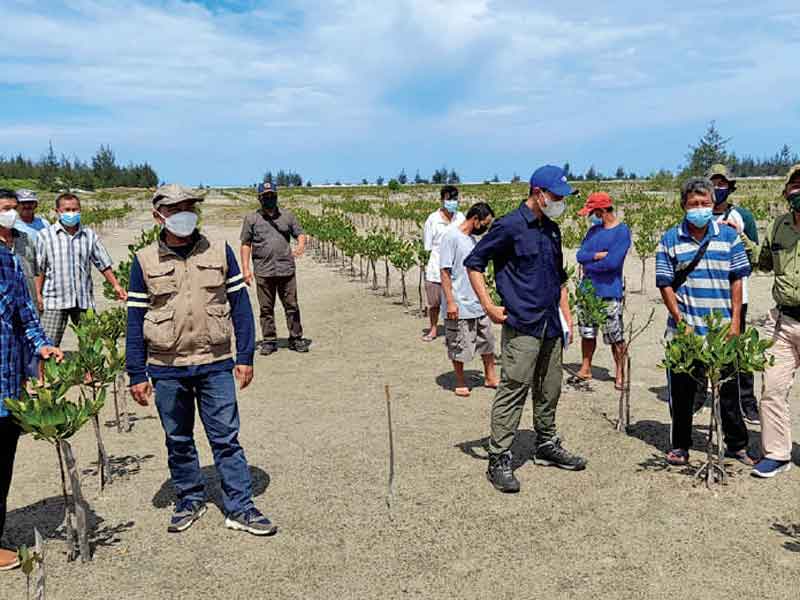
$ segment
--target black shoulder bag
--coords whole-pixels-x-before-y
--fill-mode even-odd
[[[711,239],[710,235],[701,245],[690,263],[684,268],[676,272],[670,286],[673,290],[675,292],[685,283],[689,276],[695,269],[705,254]]]

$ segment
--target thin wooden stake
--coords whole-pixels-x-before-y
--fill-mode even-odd
[[[391,511],[395,488],[395,464],[393,426],[391,410],[391,399],[389,386],[385,384],[385,392],[387,412],[389,451],[389,473],[387,485],[387,493],[386,500],[387,508]]]
[[[34,591],[33,600],[45,600],[46,587],[45,546],[44,538],[36,527],[34,528],[35,544],[35,552],[38,557],[33,577]]]

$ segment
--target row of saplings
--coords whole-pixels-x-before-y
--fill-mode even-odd
[[[697,367],[702,365],[706,379],[697,378],[700,385],[709,384],[711,392],[711,413],[707,445],[707,459],[697,473],[709,485],[724,482],[725,475],[719,399],[719,391],[722,384],[739,373],[761,372],[775,360],[768,352],[772,341],[761,339],[756,328],[749,328],[738,336],[730,336],[730,327],[720,314],[714,313],[707,318],[708,334],[701,338],[682,322],[665,347],[665,356],[659,367],[678,373],[686,373],[698,378]],[[355,257],[359,258],[360,278],[365,279],[364,264],[366,258],[366,277],[372,270],[372,288],[377,289],[377,261],[383,259],[385,271],[385,295],[389,296],[389,265],[393,264],[401,274],[403,305],[408,305],[405,280],[406,272],[416,265],[420,272],[420,309],[422,305],[421,281],[428,256],[419,240],[407,241],[388,229],[360,234],[348,215],[328,207],[319,217],[301,209],[298,214],[316,250],[316,258],[330,262],[341,262],[341,266],[355,276]],[[591,282],[571,267],[568,272],[571,282],[570,304],[580,316],[580,322],[600,327],[607,319],[607,304],[595,294]],[[616,429],[625,432],[630,424],[631,366],[631,346],[653,322],[654,308],[647,318],[637,325],[635,315],[628,319],[623,357],[627,377],[619,398],[619,412]],[[650,235],[646,237],[655,239],[655,232],[665,219],[663,215],[661,219],[641,219],[654,226],[645,228]],[[491,263],[487,273],[487,281],[495,302],[501,302],[494,286],[493,269]]]
[[[131,431],[127,401],[127,393],[121,383],[125,360],[120,341],[125,337],[127,323],[126,309],[119,307],[102,312],[88,311],[77,325],[70,325],[77,339],[77,352],[67,352],[61,364],[51,360],[44,362],[40,378],[27,383],[19,399],[5,399],[6,406],[23,431],[52,445],[58,461],[65,512],[64,526],[68,562],[80,558],[83,562],[91,560],[88,516],[91,511],[83,493],[75,454],[70,441],[88,422],[92,423],[97,445],[97,468],[100,492],[112,482],[113,476],[109,456],[104,445],[99,415],[110,391],[113,398],[116,428],[121,434]],[[22,546],[18,552],[22,570],[27,577],[29,594],[33,574],[35,598],[44,599],[44,549],[40,533],[36,530],[36,550]],[[137,243],[129,246],[129,259],[119,264],[116,273],[121,285],[127,286],[133,254],[157,238],[158,229],[144,231]],[[103,295],[112,300],[117,296],[107,285]]]

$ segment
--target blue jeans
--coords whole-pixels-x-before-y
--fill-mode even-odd
[[[168,452],[168,464],[179,502],[205,502],[205,481],[201,472],[193,434],[196,404],[214,457],[214,461],[221,480],[224,511],[228,515],[244,512],[253,507],[251,478],[244,452],[238,440],[240,426],[234,378],[231,371],[220,371],[201,375],[176,378],[154,380],[156,404],[166,436],[166,445]]]

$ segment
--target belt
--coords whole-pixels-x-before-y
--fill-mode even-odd
[[[800,321],[800,306],[792,306],[778,305],[778,310],[783,314],[795,320]]]

